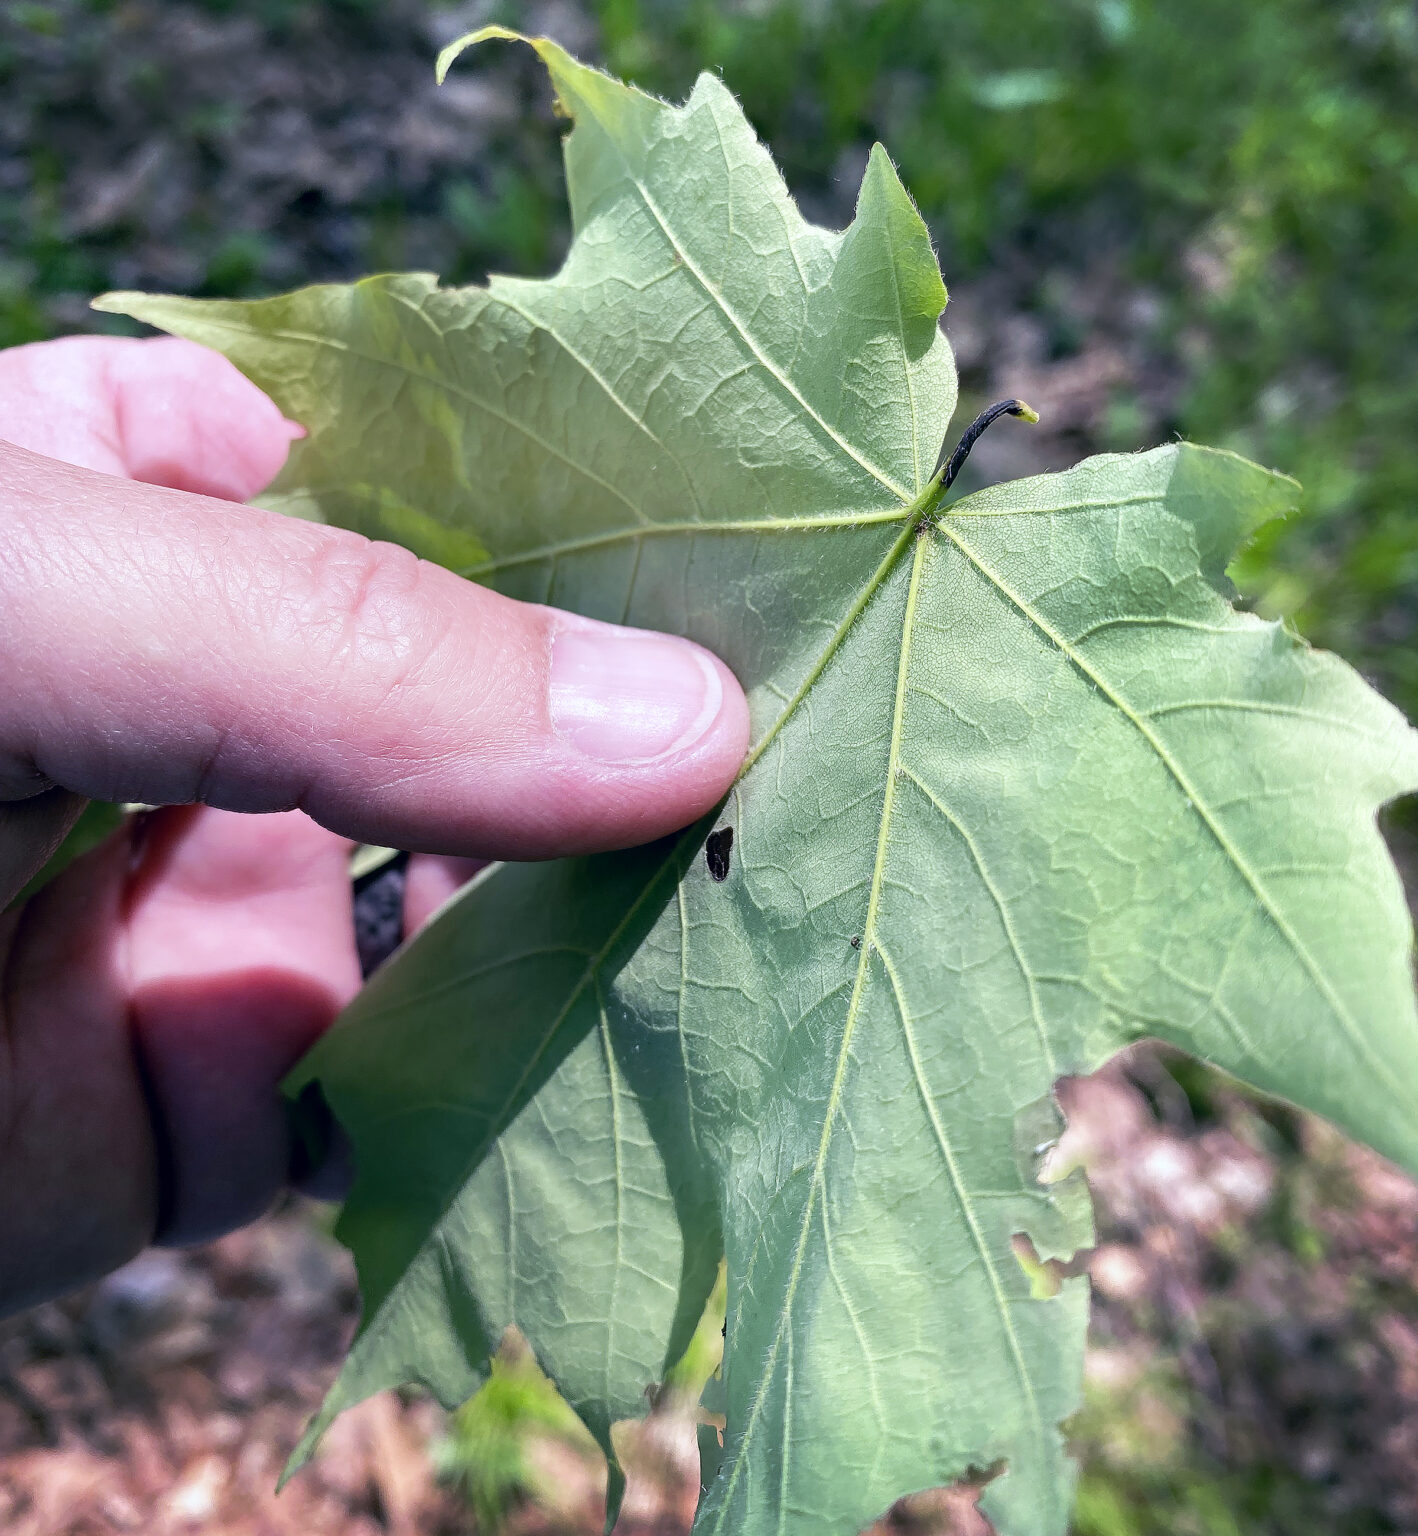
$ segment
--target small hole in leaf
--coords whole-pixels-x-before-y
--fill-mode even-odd
[[[1061,1277],[1057,1261],[1046,1261],[1041,1259],[1034,1244],[1027,1234],[1019,1233],[1012,1238],[1011,1245],[1016,1259],[1029,1281],[1031,1296],[1035,1300],[1052,1299],[1058,1294],[1061,1287]]]
[[[978,1509],[979,1499],[991,1482],[1007,1470],[1007,1463],[1002,1458],[986,1468],[971,1468],[951,1486],[924,1490],[899,1499],[872,1530],[888,1533],[892,1536],[971,1536],[992,1536],[995,1528]]]
[[[705,845],[705,856],[707,869],[712,879],[717,882],[723,882],[730,872],[731,854],[734,835],[732,827],[724,827],[710,834]]]
[[[1030,1284],[1031,1298],[1035,1300],[1052,1300],[1059,1294],[1064,1281],[1086,1273],[1088,1260],[1092,1254],[1092,1249],[1078,1250],[1067,1262],[1056,1258],[1042,1259],[1030,1235],[1021,1232],[1014,1235],[1011,1240],[1012,1252]]]

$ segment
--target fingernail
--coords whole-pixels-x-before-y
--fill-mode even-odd
[[[585,755],[605,763],[630,764],[648,762],[687,748],[703,736],[719,715],[723,700],[723,685],[715,664],[701,648],[675,637],[589,622],[560,624],[553,636],[550,678],[550,713],[555,730]]]

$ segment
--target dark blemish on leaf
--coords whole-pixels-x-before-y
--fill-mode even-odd
[[[725,827],[710,834],[705,845],[705,856],[707,869],[712,879],[717,882],[724,882],[730,871],[731,853],[734,835],[732,827]]]
[[[860,949],[861,943],[861,937],[858,935],[853,935],[850,940],[850,944],[853,949]]]
[[[948,460],[943,446],[934,473],[940,477],[941,492],[949,490],[978,438],[995,420],[1004,415],[1012,415],[1030,423],[1038,423],[1038,413],[1020,399],[1013,398],[997,402],[985,410],[967,428]]]

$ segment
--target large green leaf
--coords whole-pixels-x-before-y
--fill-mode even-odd
[[[537,42],[574,129],[566,149],[576,240],[557,277],[449,292],[425,277],[389,277],[244,305],[115,295],[107,305],[222,349],[308,428],[269,501],[400,541],[513,594],[693,636],[726,656],[748,688],[755,726],[751,759],[720,815],[661,846],[598,859],[488,871],[388,966],[304,1065],[355,1139],[360,1174],[339,1228],[360,1262],[365,1322],[322,1418],[386,1384],[422,1380],[451,1403],[474,1387],[491,1343],[514,1321],[603,1441],[681,1347],[727,1253],[726,1452],[695,1529],[738,1536],[856,1531],[902,1492],[992,1470],[983,1506],[1003,1533],[1040,1536],[1065,1530],[1072,1476],[1057,1424],[1078,1403],[1086,1283],[1039,1284],[1034,1258],[1067,1257],[1090,1239],[1086,1193],[1039,1177],[1058,1128],[1051,1087],[1142,1036],[1160,1036],[1325,1115],[1418,1170],[1418,1043],[1406,908],[1373,818],[1380,803],[1418,785],[1418,737],[1344,665],[1231,605],[1223,567],[1254,525],[1286,510],[1294,485],[1229,455],[1181,445],[1007,485],[947,505],[931,469],[955,400],[953,365],[936,323],[946,297],[925,230],[880,148],[871,156],[854,224],[838,235],[805,224],[724,86],[706,75],[683,108],[654,101]],[[713,880],[698,850],[715,824],[735,829],[729,878]]]

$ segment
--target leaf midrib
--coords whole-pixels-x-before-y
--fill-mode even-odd
[[[887,523],[904,522],[912,516],[914,506],[897,506],[892,508],[801,518],[776,517],[722,521],[688,521],[680,523],[644,523],[582,538],[538,546],[509,556],[495,558],[458,569],[456,573],[469,579],[481,580],[513,568],[658,536],[675,535],[689,537],[717,534],[759,534],[845,530]]]
[[[613,133],[605,132],[606,139],[614,148],[628,182],[637,192],[645,207],[684,266],[723,315],[762,368],[839,449],[887,489],[903,504],[911,504],[913,493],[863,455],[812,406],[792,381],[756,342],[747,327],[719,288],[701,269],[681,243],[647,187],[636,174],[619,141]]]
[[[664,859],[654,867],[634,902],[600,949],[595,952],[525,1066],[514,1087],[495,1114],[489,1118],[488,1129],[465,1164],[454,1193],[411,1259],[360,1333],[360,1338],[377,1333],[386,1308],[392,1303],[412,1265],[432,1241],[438,1239],[458,1196],[488,1151],[510,1123],[509,1116],[523,1087],[544,1057],[556,1035],[587,987],[597,982],[601,967],[665,872],[677,860],[686,842],[697,836],[698,823],[679,836]],[[872,574],[800,686],[750,754],[735,782],[739,784],[793,715],[842,644],[853,625],[914,538],[939,495],[938,483],[933,480],[919,498],[901,513],[907,524]]]
[[[876,948],[876,924],[897,781],[914,615],[926,545],[913,521],[905,537],[916,542],[903,617],[885,785],[870,887],[857,967],[805,1207],[778,1324],[720,1502],[714,1532],[721,1532],[760,1417],[788,1328],[840,1105],[850,1051],[872,955]],[[906,547],[899,539],[878,572],[882,579]],[[784,1433],[782,1477],[786,1480],[790,1435]],[[783,1530],[787,1514],[787,1501],[779,1500],[779,1532]],[[863,599],[853,609],[852,619],[866,606]],[[830,656],[812,674],[819,675]],[[791,1393],[785,1391],[785,1402],[791,1404]]]

